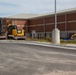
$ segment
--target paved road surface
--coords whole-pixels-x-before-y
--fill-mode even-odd
[[[18,44],[14,43],[16,44],[12,43],[13,44],[9,43],[0,43],[0,75],[76,75],[76,51],[74,50],[63,49],[44,47],[39,46],[35,46],[23,44],[20,44],[16,43]]]

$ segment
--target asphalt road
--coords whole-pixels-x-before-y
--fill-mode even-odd
[[[16,43],[18,44],[14,43],[16,44],[12,43],[0,43],[0,75],[76,75],[76,51],[74,50],[65,49],[53,48],[48,47],[36,46],[32,45],[20,44]]]

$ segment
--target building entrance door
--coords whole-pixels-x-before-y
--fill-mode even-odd
[[[34,30],[32,30],[32,38],[36,38],[36,31]]]

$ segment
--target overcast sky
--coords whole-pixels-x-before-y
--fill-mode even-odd
[[[0,0],[0,17],[4,17],[14,15],[23,13],[30,14],[40,14],[45,13],[54,12],[54,1],[56,0]],[[76,6],[76,0],[57,0],[57,11],[71,8],[75,8]]]

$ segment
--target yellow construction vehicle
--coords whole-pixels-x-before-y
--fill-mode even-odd
[[[71,36],[71,40],[76,40],[76,34],[74,34]]]
[[[17,29],[17,25],[9,25],[7,28],[7,33],[6,31],[7,35],[6,34],[7,38],[8,39],[25,39],[25,33],[24,29]]]

